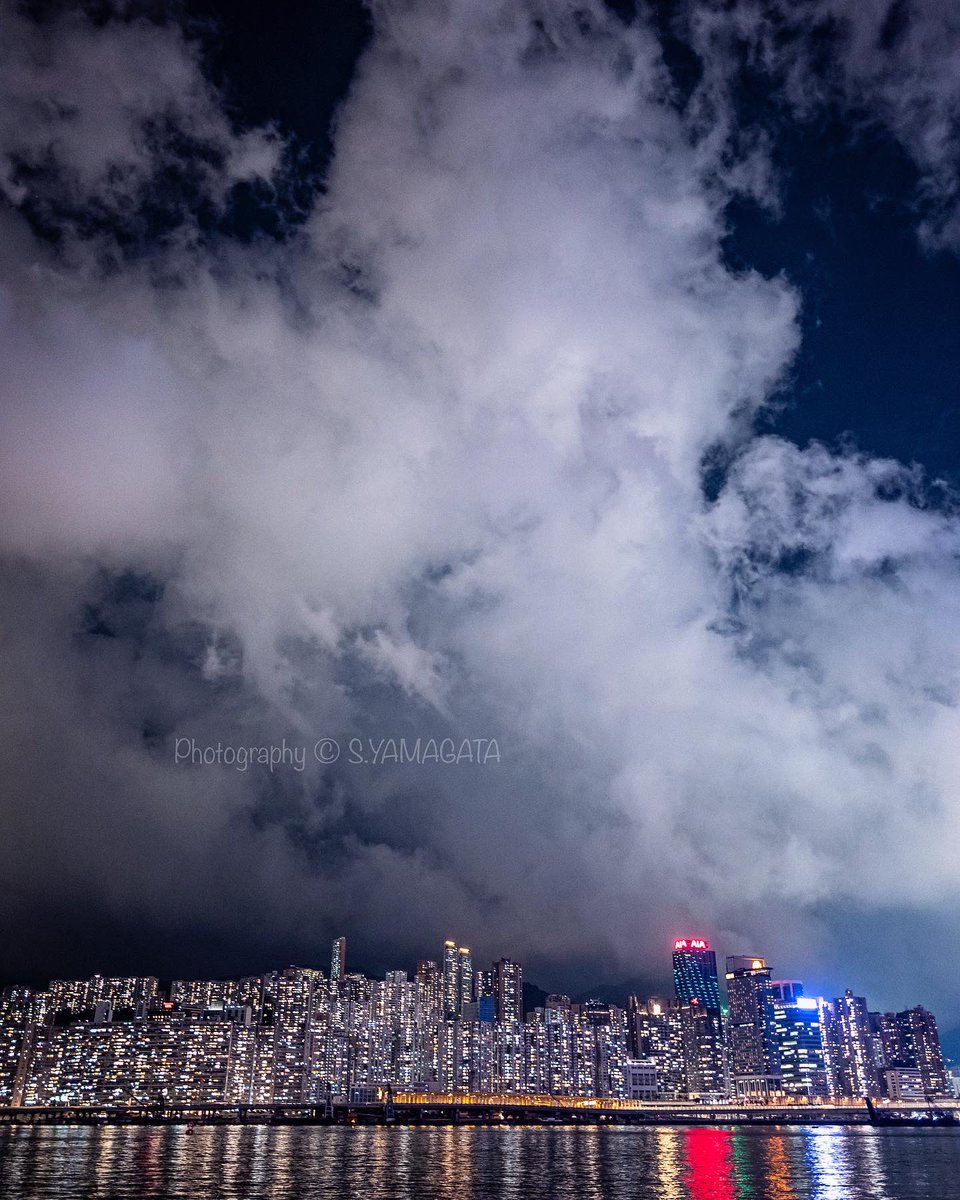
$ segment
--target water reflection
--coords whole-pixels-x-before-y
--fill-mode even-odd
[[[948,1131],[885,1131],[866,1128],[757,1129],[658,1128],[361,1128],[219,1127],[187,1129],[186,1128],[0,1128],[0,1194],[4,1200],[151,1200],[173,1197],[226,1200],[305,1200],[366,1194],[400,1200],[661,1200],[919,1200],[942,1200],[955,1194],[960,1168],[960,1133]]]
[[[887,1186],[881,1148],[881,1140],[874,1134],[864,1137],[861,1142],[863,1152],[862,1161],[862,1182],[869,1190],[869,1194],[877,1200],[897,1200]]]
[[[686,1131],[685,1146],[688,1168],[685,1179],[689,1200],[736,1200],[732,1169],[732,1134],[730,1130],[693,1128]]]
[[[767,1195],[770,1200],[795,1200],[796,1194],[791,1184],[791,1162],[785,1136],[779,1131],[770,1135],[766,1140],[766,1175]]]
[[[808,1131],[806,1141],[806,1156],[812,1183],[812,1196],[817,1200],[846,1200],[850,1194],[851,1180],[850,1145],[849,1133],[842,1129],[819,1128]]]
[[[678,1130],[667,1128],[658,1128],[656,1132],[657,1149],[654,1176],[661,1184],[663,1200],[685,1200],[687,1194],[683,1180],[686,1163],[683,1134]]]

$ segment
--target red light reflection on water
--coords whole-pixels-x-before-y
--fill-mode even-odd
[[[736,1200],[737,1196],[732,1173],[732,1134],[729,1130],[695,1128],[685,1131],[685,1148],[688,1167],[684,1180],[690,1200]]]

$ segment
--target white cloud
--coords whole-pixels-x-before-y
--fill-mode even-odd
[[[676,924],[687,920],[793,951],[798,972],[814,962],[818,905],[885,902],[893,879],[908,906],[957,905],[955,520],[907,501],[919,484],[900,466],[748,437],[746,417],[764,404],[796,350],[798,297],[783,280],[731,274],[720,257],[724,198],[738,181],[724,137],[713,145],[671,108],[654,36],[591,8],[591,34],[565,5],[379,3],[377,34],[339,119],[331,179],[303,233],[283,246],[168,246],[165,261],[98,275],[96,241],[65,265],[10,212],[5,215],[0,501],[5,559],[30,567],[3,604],[24,701],[7,709],[4,728],[16,834],[3,842],[9,876],[28,889],[21,848],[61,807],[64,773],[80,810],[103,805],[106,850],[83,841],[68,882],[120,904],[166,820],[171,861],[185,856],[177,903],[214,928],[229,924],[229,913],[206,913],[205,872],[223,873],[242,920],[253,907],[280,932],[324,912],[410,950],[447,930],[545,962],[604,955],[612,970],[658,969]],[[166,732],[255,741],[289,730],[344,737],[378,722],[381,737],[424,725],[425,702],[467,736],[499,736],[504,760],[496,773],[366,776],[322,791],[318,772],[263,800],[248,779],[186,773],[140,739],[142,723],[162,719]],[[146,181],[156,162],[131,134],[130,112],[164,102],[169,77],[195,98],[228,163],[242,161],[250,144],[217,115],[193,50],[170,30],[143,30],[176,60],[131,104],[126,30],[70,24],[48,36],[57,61],[20,77],[22,104],[38,106],[90,62],[118,84],[109,153],[91,155],[82,123],[57,122],[58,154],[80,196],[102,195],[107,162],[124,160]],[[76,642],[75,624],[96,567],[150,573],[167,586],[134,634]],[[720,440],[738,453],[726,489],[711,509],[700,490],[703,454]],[[159,912],[164,892],[146,883],[139,903]],[[44,765],[69,728],[62,771]],[[17,153],[19,134],[6,128],[0,150]],[[102,621],[128,619],[118,599]]]
[[[81,12],[65,12],[38,24],[23,13],[20,6],[6,0],[3,6],[4,37],[0,43],[0,138],[3,149],[0,189],[7,200],[17,205],[31,201],[69,211],[76,206],[122,219],[156,181],[161,167],[180,166],[198,175],[209,198],[221,203],[233,182],[271,178],[279,163],[279,139],[268,129],[234,132],[219,99],[202,74],[198,48],[173,24],[157,25],[139,17],[111,19],[101,27]]]

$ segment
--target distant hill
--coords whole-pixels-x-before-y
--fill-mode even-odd
[[[952,1063],[960,1063],[960,1027],[959,1027],[941,1034],[941,1042],[944,1058]]]
[[[576,1003],[583,1003],[589,1000],[596,1000],[626,1008],[628,996],[634,994],[643,997],[662,995],[666,994],[663,989],[652,985],[649,980],[633,979],[614,984],[598,984],[590,988],[570,996],[571,1000]],[[548,993],[535,984],[523,981],[523,1001],[525,1014],[538,1007],[543,1007]]]
[[[592,999],[626,1008],[628,997],[633,994],[643,998],[665,994],[663,988],[659,988],[644,979],[633,979],[613,984],[599,984],[572,997],[574,1001],[582,1003]]]
[[[525,1016],[536,1008],[544,1006],[548,993],[534,984],[526,981],[522,982],[522,994],[524,1014]]]
[[[665,990],[644,979],[630,979],[616,984],[598,984],[571,996],[571,1000],[576,1003],[583,1003],[589,1000],[595,1000],[625,1008],[630,995],[635,994],[643,998],[667,995]],[[523,1002],[525,1015],[538,1007],[543,1007],[548,993],[535,984],[523,981]]]

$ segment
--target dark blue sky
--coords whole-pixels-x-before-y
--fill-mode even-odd
[[[880,132],[866,130],[851,138],[848,128],[826,121],[782,131],[778,157],[782,171],[783,213],[774,219],[747,204],[733,211],[726,250],[732,264],[772,274],[783,270],[803,294],[803,341],[794,374],[784,396],[785,408],[773,422],[774,430],[804,445],[811,437],[831,443],[849,433],[866,452],[922,464],[931,476],[960,480],[960,404],[958,318],[960,311],[960,263],[948,252],[925,253],[916,236],[916,214],[909,203],[917,180],[895,145]]]

